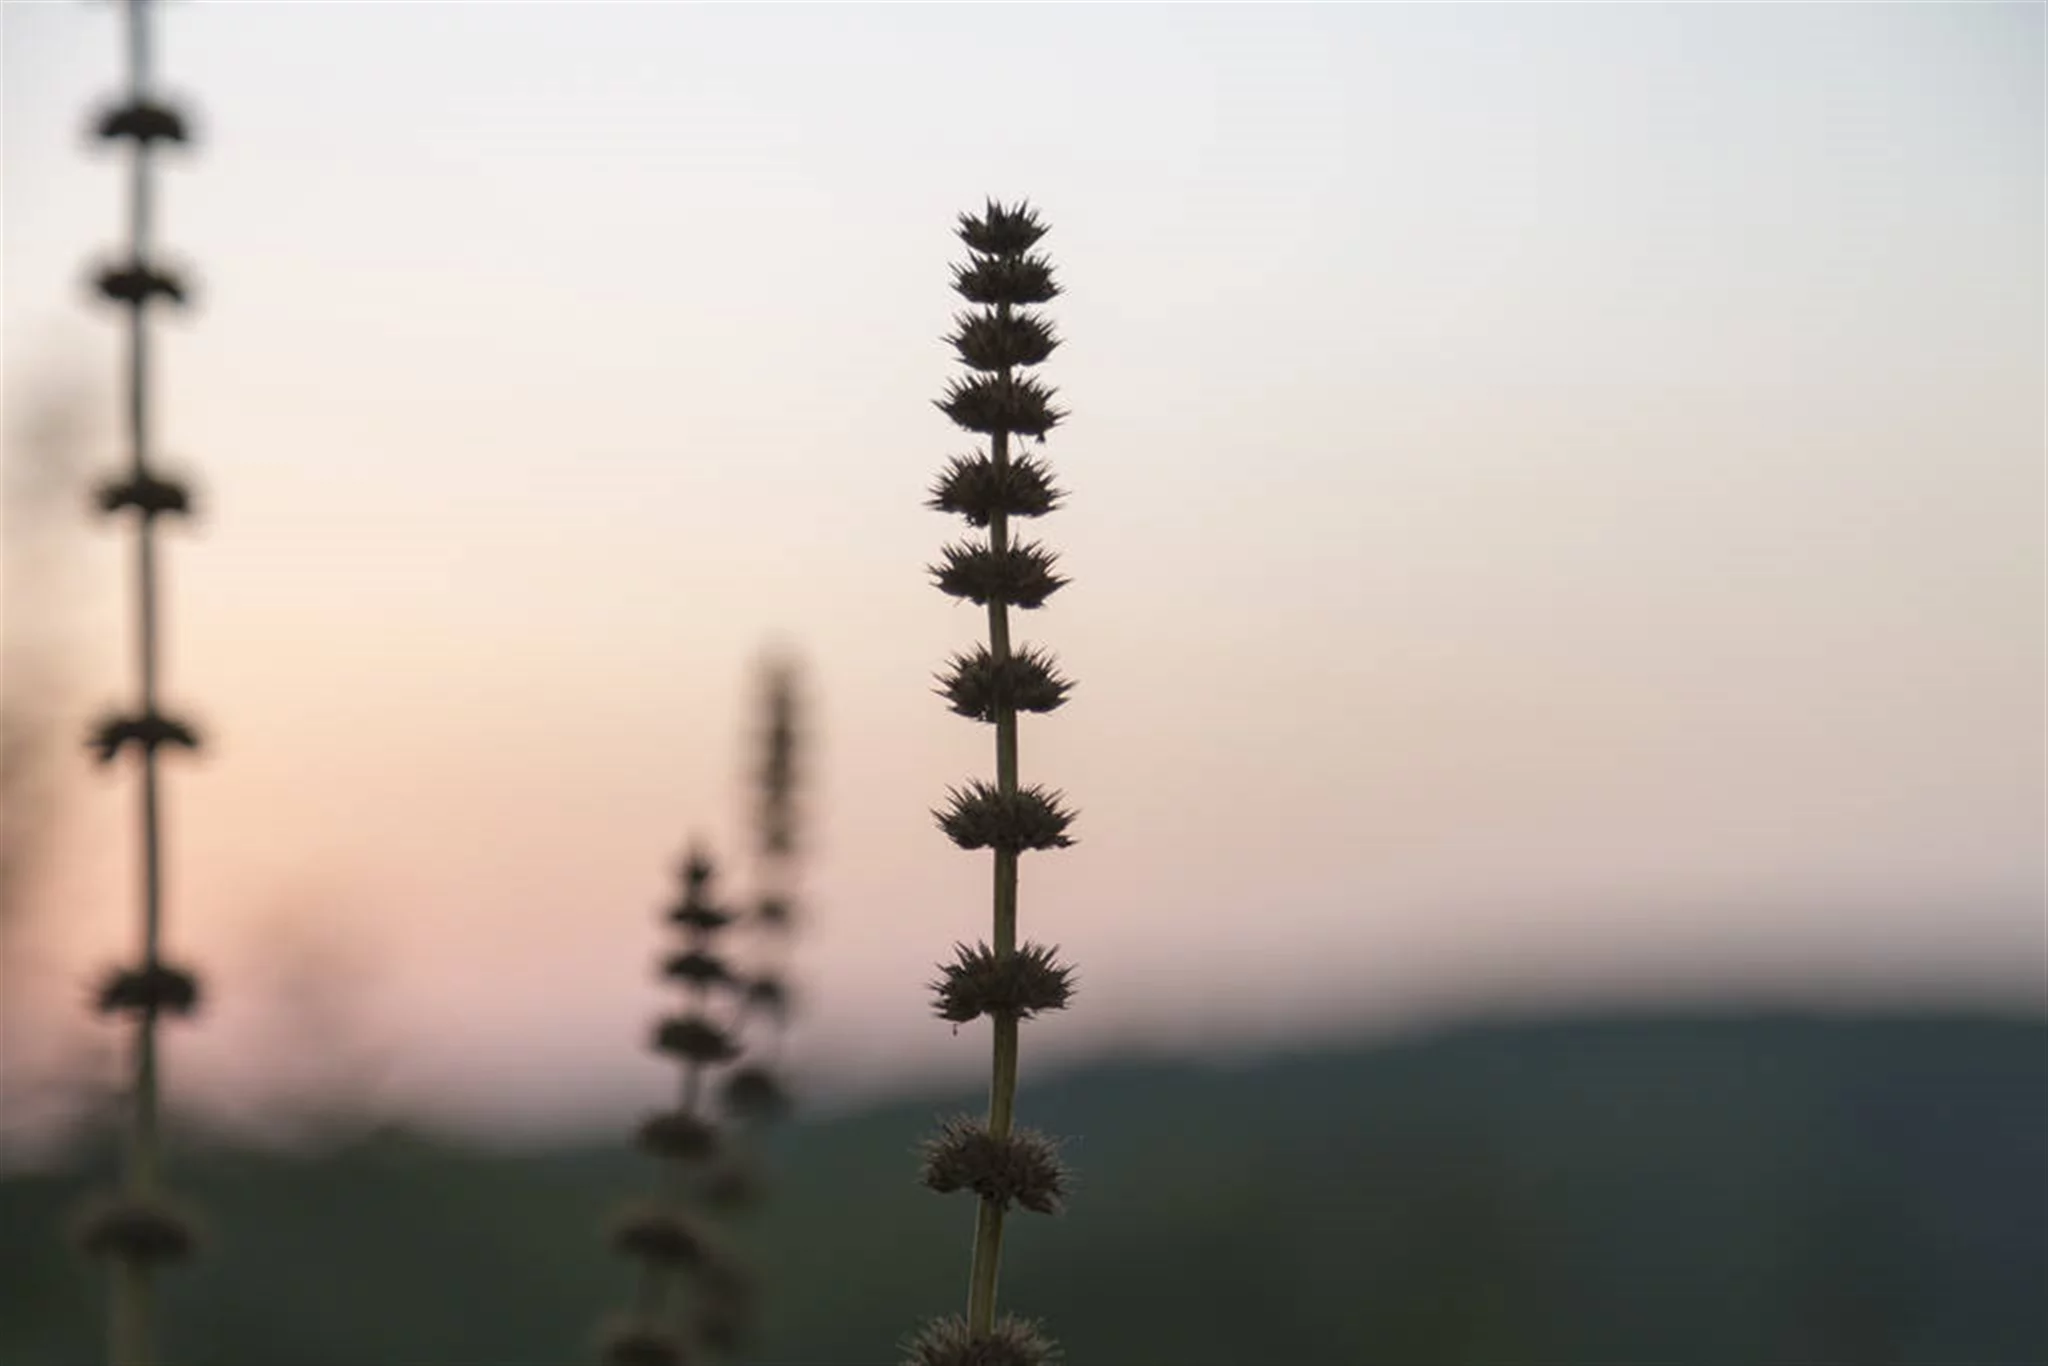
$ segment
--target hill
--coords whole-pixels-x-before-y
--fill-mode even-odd
[[[1164,1063],[1107,1063],[1028,1087],[1019,1113],[1065,1140],[1079,1179],[1069,1215],[1021,1221],[1003,1272],[1006,1304],[1046,1318],[1077,1366],[1376,1362],[1668,1366],[1807,1363],[2027,1366],[2048,1353],[2048,1025],[2036,1019],[1771,1017],[1602,1019],[1472,1027],[1393,1045],[1306,1053],[1225,1069]],[[393,1133],[317,1158],[198,1148],[179,1157],[180,1187],[202,1202],[218,1233],[204,1261],[169,1282],[173,1361],[225,1366],[504,1366],[580,1359],[594,1320],[625,1297],[629,1276],[598,1241],[604,1215],[648,1183],[645,1162],[622,1146],[519,1155],[473,1153]],[[756,1361],[887,1363],[902,1332],[961,1298],[971,1207],[916,1187],[911,1152],[937,1112],[971,1106],[969,1097],[938,1097],[786,1129],[775,1144],[776,1190],[754,1229],[772,1317]],[[73,1170],[0,1182],[0,1366],[65,1366],[97,1359],[99,1279],[53,1241],[87,1174]]]

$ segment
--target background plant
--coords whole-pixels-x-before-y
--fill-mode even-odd
[[[800,820],[798,796],[800,739],[797,669],[786,657],[770,660],[761,677],[762,724],[754,781],[755,899],[748,912],[737,912],[713,899],[713,863],[701,849],[693,850],[682,868],[682,897],[667,915],[681,942],[663,961],[662,974],[683,992],[683,1008],[658,1023],[652,1045],[681,1068],[677,1105],[647,1117],[637,1132],[637,1146],[663,1163],[660,1195],[624,1213],[613,1229],[615,1246],[642,1263],[635,1309],[608,1327],[601,1346],[606,1361],[617,1366],[657,1366],[736,1351],[754,1336],[758,1315],[756,1286],[741,1262],[730,1224],[765,1194],[755,1139],[760,1129],[788,1111],[789,1093],[776,1068],[791,1002],[786,978],[790,939],[794,931]],[[726,947],[736,930],[751,941]],[[742,1058],[742,1048],[754,1041],[755,1057]]]
[[[930,505],[986,530],[985,538],[947,545],[932,573],[940,591],[986,608],[988,643],[952,660],[939,688],[954,712],[994,727],[996,778],[953,789],[938,824],[959,847],[993,853],[992,940],[959,945],[934,987],[938,1015],[959,1025],[987,1015],[992,1025],[992,1070],[986,1119],[951,1118],[926,1145],[922,1180],[940,1193],[969,1189],[979,1197],[965,1317],[945,1317],[925,1327],[909,1343],[916,1366],[1025,1366],[1051,1359],[1054,1348],[1030,1321],[996,1315],[1005,1214],[1014,1206],[1050,1214],[1063,1204],[1067,1178],[1052,1140],[1014,1123],[1021,1019],[1068,1004],[1072,974],[1049,946],[1018,942],[1018,864],[1022,852],[1067,846],[1072,815],[1058,792],[1019,782],[1018,713],[1052,711],[1072,688],[1043,649],[1012,643],[1010,611],[1039,608],[1062,584],[1051,550],[1012,536],[1012,519],[1042,517],[1062,499],[1043,460],[1012,447],[1019,437],[1041,440],[1065,415],[1051,404],[1055,391],[1025,371],[1043,362],[1059,344],[1048,321],[1032,309],[1059,294],[1048,259],[1032,249],[1048,229],[1025,202],[1008,208],[991,199],[980,217],[961,215],[957,232],[971,256],[954,270],[954,288],[975,310],[958,315],[949,341],[971,374],[952,380],[938,405],[959,427],[987,438],[987,448],[953,458],[933,490]]]
[[[708,1073],[740,1056],[737,1034],[714,1018],[711,996],[740,989],[739,980],[720,952],[720,939],[736,918],[711,898],[715,867],[701,847],[693,848],[681,868],[682,896],[666,915],[681,941],[663,960],[661,974],[681,990],[683,1005],[657,1022],[650,1045],[680,1067],[676,1105],[648,1116],[637,1129],[636,1145],[663,1165],[657,1195],[624,1211],[614,1223],[613,1246],[641,1264],[634,1311],[608,1326],[600,1349],[610,1366],[669,1366],[690,1360],[700,1342],[723,1347],[732,1337],[730,1304],[745,1295],[743,1282],[727,1251],[717,1246],[701,1212],[704,1178],[725,1142],[709,1102]]]
[[[129,515],[134,522],[138,697],[131,709],[110,714],[95,727],[90,743],[103,764],[132,752],[140,766],[141,938],[139,963],[109,972],[97,995],[99,1010],[132,1019],[134,1044],[128,1132],[121,1188],[91,1203],[81,1214],[78,1231],[83,1247],[113,1263],[108,1351],[117,1366],[145,1366],[156,1357],[155,1271],[190,1254],[195,1240],[192,1222],[165,1194],[160,1137],[161,1095],[158,1022],[165,1015],[191,1015],[200,1001],[198,977],[164,958],[164,888],[159,753],[165,747],[196,749],[200,740],[192,725],[161,708],[159,694],[159,613],[155,532],[162,517],[188,515],[192,499],[185,484],[158,472],[153,461],[149,319],[153,304],[184,304],[189,296],[180,277],[157,262],[153,242],[155,152],[159,143],[184,143],[188,135],[184,116],[151,93],[151,25],[147,0],[128,0],[124,7],[128,74],[126,97],[97,120],[98,137],[131,144],[128,257],[100,270],[95,281],[100,296],[127,311],[126,472],[98,489],[98,508],[107,515]]]
[[[746,935],[750,959],[735,1028],[758,1019],[761,1045],[754,1056],[728,1072],[721,1093],[728,1112],[751,1124],[765,1124],[785,1115],[790,1098],[777,1070],[793,1004],[789,973],[792,941],[798,925],[798,895],[802,847],[800,795],[802,741],[799,668],[791,657],[777,655],[765,661],[759,677],[760,721],[753,795],[754,897],[740,927]]]

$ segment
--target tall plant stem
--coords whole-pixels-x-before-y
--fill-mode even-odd
[[[125,1173],[131,1194],[147,1198],[159,1185],[159,1069],[156,1009],[149,1007],[136,1013],[132,1126]],[[163,879],[157,746],[141,746],[140,838],[143,915],[142,968],[152,974],[160,965]],[[134,1259],[122,1260],[115,1275],[111,1349],[115,1366],[151,1366],[155,1353],[154,1299],[151,1267]],[[136,518],[137,652],[142,714],[155,715],[157,708],[158,614],[154,516]],[[127,409],[131,472],[139,479],[149,473],[150,379],[146,304],[137,301],[129,313]],[[144,268],[152,261],[152,140],[138,137],[132,148],[130,213],[131,261]],[[128,96],[133,105],[146,97],[151,72],[147,0],[127,0]]]
[[[968,1324],[971,1332],[984,1335],[994,1326],[1005,1209],[1000,1203],[983,1198],[978,1210],[970,1277]],[[1019,1060],[1018,1020],[1014,1014],[1000,1013],[992,1018],[993,1050],[988,1129],[997,1138],[1007,1137],[1012,1129]],[[998,958],[1009,958],[1016,949],[1018,854],[1014,850],[996,849],[993,862],[993,947]],[[1003,705],[996,713],[997,787],[1006,798],[1014,795],[1018,787],[1018,727],[1015,706]],[[1000,670],[1011,656],[1007,603],[992,599],[988,605],[990,656]],[[999,555],[1008,548],[1007,514],[997,511],[990,518],[990,547]],[[991,459],[999,470],[1008,465],[1008,433],[999,431],[991,435]],[[998,312],[1007,321],[1010,306],[1003,304]],[[1012,376],[1009,366],[1001,371],[1005,382]]]

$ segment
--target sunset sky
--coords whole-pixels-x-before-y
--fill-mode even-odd
[[[1051,222],[1062,346],[1043,370],[1073,414],[1044,446],[1072,498],[1040,527],[1074,583],[1023,625],[1080,683],[1067,709],[1023,727],[1023,770],[1080,807],[1076,848],[1025,860],[1024,933],[1061,944],[1082,978],[1073,1010],[1026,1032],[1026,1067],[1123,1046],[1215,1051],[1490,1009],[1682,999],[2048,1003],[2044,876],[2044,10],[2038,6],[779,6],[190,3],[159,13],[160,83],[197,115],[200,144],[163,174],[163,240],[198,282],[198,307],[163,327],[161,443],[201,484],[204,519],[168,536],[168,699],[205,723],[213,747],[170,779],[170,945],[203,969],[216,1008],[177,1038],[171,1091],[243,1108],[305,1059],[283,1003],[317,999],[283,964],[352,963],[345,1023],[393,1107],[472,1122],[601,1126],[658,1098],[660,1065],[641,1051],[670,871],[691,832],[739,852],[755,660],[780,641],[804,658],[816,738],[797,1062],[820,1097],[981,1070],[986,1038],[931,1017],[923,984],[954,940],[987,933],[987,857],[953,851],[926,814],[951,783],[992,771],[990,733],[944,711],[929,676],[983,625],[923,575],[956,526],[921,506],[930,477],[967,441],[930,404],[948,378],[954,214],[1027,195]],[[40,393],[83,381],[100,413],[86,466],[113,464],[118,330],[80,283],[123,234],[121,158],[83,133],[122,75],[116,6],[4,4],[4,344],[9,433]],[[86,1038],[85,984],[133,944],[132,772],[94,770],[76,753],[56,866],[11,945],[17,1080]],[[67,737],[130,690],[124,534],[77,516],[67,575],[36,600],[75,648]]]

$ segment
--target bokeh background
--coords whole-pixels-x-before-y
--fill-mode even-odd
[[[216,1211],[292,1208],[255,1163],[340,1162],[420,1221],[392,1169],[445,1193],[450,1228],[506,1227],[496,1289],[558,1315],[486,1343],[471,1312],[432,1350],[431,1306],[362,1341],[309,1310],[250,1327],[258,1258],[193,1272],[212,1351],[354,1361],[560,1359],[608,1284],[589,1223],[636,1178],[619,1141],[665,1075],[638,1046],[655,1010],[656,917],[685,839],[742,847],[752,666],[778,644],[805,660],[810,733],[802,1014],[788,1046],[811,1121],[786,1135],[783,1360],[885,1360],[897,1328],[949,1305],[971,1215],[915,1188],[907,1155],[943,1096],[968,1101],[987,1039],[930,1017],[931,963],[986,922],[985,860],[952,852],[927,815],[949,784],[988,768],[988,736],[930,696],[930,673],[980,629],[922,573],[952,529],[921,498],[960,436],[931,405],[947,376],[955,213],[1028,195],[1052,222],[1063,346],[1044,370],[1074,414],[1045,446],[1072,498],[1043,528],[1075,582],[1025,625],[1080,681],[1069,707],[1024,729],[1024,768],[1081,808],[1075,849],[1026,862],[1025,925],[1080,967],[1076,1008],[1026,1032],[1027,1103],[1072,1116],[1084,1189],[1068,1225],[1026,1231],[1006,1273],[1084,1360],[2042,1360],[2048,1320],[2022,1287],[2048,1273],[2048,870],[2044,870],[2044,19],[2040,7],[727,7],[564,5],[174,5],[159,19],[162,83],[199,115],[199,146],[164,175],[162,237],[199,282],[199,307],[164,329],[160,437],[205,501],[169,549],[169,698],[208,724],[210,752],[171,777],[170,946],[207,976],[209,1013],[172,1037],[170,1092],[216,1164]],[[121,240],[122,176],[84,130],[120,77],[115,7],[0,6],[5,381],[5,913],[0,915],[0,1104],[14,1200],[42,1201],[88,1170],[119,1041],[83,1009],[92,978],[131,944],[130,778],[92,769],[73,739],[127,684],[124,552],[83,514],[85,483],[116,460],[116,329],[86,299],[85,269]],[[92,1291],[24,1212],[4,1236],[57,1337],[91,1342]],[[479,1145],[538,1165],[520,1177],[461,1156]]]

